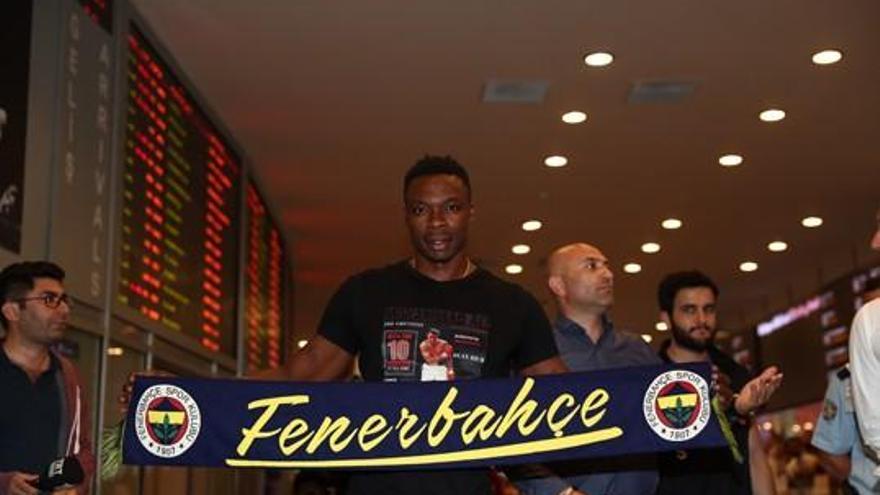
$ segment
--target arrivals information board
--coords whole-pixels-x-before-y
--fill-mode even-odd
[[[136,27],[132,26],[128,35],[126,96],[124,100],[126,107],[123,138],[123,172],[118,290],[118,302],[167,329],[190,336],[206,349],[234,355],[235,347],[238,240],[240,226],[239,189],[242,179],[240,160],[180,79]]]

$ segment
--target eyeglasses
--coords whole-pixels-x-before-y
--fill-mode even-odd
[[[52,292],[47,292],[37,296],[15,299],[16,302],[23,302],[35,300],[43,303],[47,308],[54,309],[58,308],[62,302],[67,305],[69,309],[73,307],[73,303],[70,297],[66,294],[60,294]]]

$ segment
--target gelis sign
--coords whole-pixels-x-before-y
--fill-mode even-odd
[[[708,365],[679,365],[642,367],[537,377],[477,380],[442,383],[314,383],[152,378],[137,380],[124,443],[124,461],[129,464],[152,465],[158,464],[271,468],[394,468],[469,467],[547,461],[564,458],[608,456],[726,445],[709,406]]]

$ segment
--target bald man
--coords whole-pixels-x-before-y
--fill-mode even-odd
[[[614,299],[613,290],[614,276],[606,256],[596,247],[583,243],[565,245],[553,252],[548,261],[548,286],[556,301],[559,313],[554,325],[554,336],[562,359],[572,371],[584,371],[657,364],[662,361],[639,336],[615,329],[608,315]],[[544,466],[527,474],[532,478],[519,481],[517,485],[525,494],[548,495],[564,495],[586,493],[591,495],[614,494],[645,494],[654,493],[658,480],[654,455],[615,459],[565,462]]]

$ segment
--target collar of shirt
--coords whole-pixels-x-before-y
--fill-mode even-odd
[[[592,341],[580,325],[564,317],[559,317],[556,322],[554,328],[554,336],[562,359],[573,371],[583,371],[645,365],[658,364],[660,360],[647,344],[640,337],[615,329],[610,319],[605,316],[602,320],[603,330],[597,342]]]
[[[24,370],[10,359],[9,358],[5,350],[2,346],[3,340],[0,340],[0,369],[16,369],[24,373]],[[50,359],[49,367],[45,373],[54,373],[60,368],[60,363],[54,354],[50,349],[49,354],[49,361]]]
[[[559,333],[567,337],[580,337],[587,341],[589,344],[598,346],[609,338],[613,331],[613,324],[607,315],[602,315],[602,332],[597,342],[593,343],[587,335],[586,331],[581,325],[566,317],[560,314],[554,324],[554,330]]]
[[[713,344],[709,344],[707,348],[709,362],[719,366],[726,363],[723,361],[733,361],[731,359]],[[658,354],[665,363],[674,363],[668,353],[672,342],[671,338],[664,341],[661,345]]]

